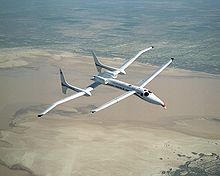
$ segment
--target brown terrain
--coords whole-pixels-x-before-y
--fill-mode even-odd
[[[1,113],[0,124],[1,131],[0,146],[0,173],[5,176],[18,175],[24,176],[31,175],[58,176],[62,175],[69,176],[108,176],[112,175],[116,176],[133,175],[137,176],[154,175],[184,175],[195,173],[202,175],[220,175],[220,106],[220,76],[176,69],[171,66],[150,83],[147,87],[167,103],[167,110],[143,101],[136,96],[130,97],[121,102],[95,114],[91,114],[90,110],[123,93],[122,91],[106,86],[100,86],[93,92],[91,97],[83,97],[59,106],[50,112],[41,119],[37,118],[37,114],[44,110],[48,105],[75,92],[69,91],[67,95],[62,95],[61,91],[58,70],[62,68],[69,83],[83,88],[91,83],[90,78],[96,71],[92,57],[81,56],[66,52],[34,50],[18,50],[2,52],[0,67],[1,93],[0,109]],[[126,70],[127,76],[120,76],[118,79],[134,84],[153,72],[157,67],[135,62]],[[120,59],[112,59],[104,58],[103,62],[110,65],[118,66],[124,62]]]

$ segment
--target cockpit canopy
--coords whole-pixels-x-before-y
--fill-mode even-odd
[[[143,93],[141,93],[141,96],[150,96],[148,95],[152,93],[152,92],[146,89],[145,88]]]
[[[147,92],[148,91],[144,92],[144,96],[148,96],[150,94]]]

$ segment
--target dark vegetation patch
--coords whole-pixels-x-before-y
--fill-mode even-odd
[[[169,169],[168,171],[161,171],[162,175],[171,176],[178,176],[182,175],[193,176],[216,176],[220,175],[220,159],[219,155],[215,154],[216,153],[208,154],[201,153],[197,154],[196,152],[192,152],[192,154],[199,156],[198,157],[194,159],[188,161],[184,164],[179,166],[176,170]],[[182,158],[182,155],[181,156]]]
[[[4,161],[0,160],[0,165],[1,165],[11,170],[16,170],[23,171],[27,172],[27,176],[36,176],[33,172],[33,171],[26,167],[21,164],[15,164],[11,166],[7,165]]]

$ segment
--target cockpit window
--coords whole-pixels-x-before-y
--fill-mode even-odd
[[[149,94],[150,93],[146,92],[145,91],[144,96],[148,96]]]
[[[147,92],[152,93],[150,90]]]
[[[143,96],[143,93],[141,93],[141,96]]]

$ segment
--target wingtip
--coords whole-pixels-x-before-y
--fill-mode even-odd
[[[175,58],[171,58],[172,62],[174,59]]]
[[[96,109],[92,109],[90,112],[94,114],[95,113],[99,111],[97,108]]]
[[[154,47],[155,46],[151,46],[153,50]]]
[[[43,116],[43,114],[38,114],[37,117],[39,118]]]

